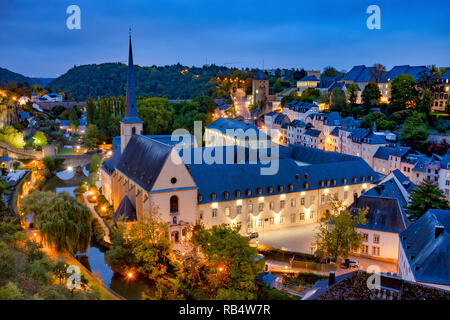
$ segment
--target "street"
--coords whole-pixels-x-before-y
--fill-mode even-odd
[[[236,91],[235,96],[235,100],[234,100],[236,115],[239,116],[243,116],[245,120],[250,120],[251,116],[251,115],[248,109],[247,101],[245,92],[240,88],[239,87]]]

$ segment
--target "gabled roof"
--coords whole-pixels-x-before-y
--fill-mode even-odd
[[[344,80],[356,82],[366,82],[375,81],[375,67],[367,67],[364,65],[358,65],[360,66],[355,66],[340,80]],[[387,82],[387,77],[383,76],[380,80],[379,82]]]
[[[394,147],[380,146],[374,156],[374,158],[385,159],[383,160],[388,160],[391,155],[394,156],[402,158],[409,152],[410,152],[411,148],[409,147]]]
[[[399,233],[406,229],[410,223],[405,212],[404,208],[408,203],[408,199],[404,192],[402,192],[402,182],[398,181],[398,183],[393,177],[362,194],[351,206],[353,215],[357,213],[357,209],[364,209],[368,208],[369,210],[366,216],[366,223],[358,225],[359,228]]]
[[[112,173],[117,166],[119,162],[121,157],[121,153],[120,148],[114,151],[113,150],[113,155],[106,161],[103,163],[103,167],[105,170],[109,175],[112,174]]]
[[[313,81],[317,82],[321,81],[314,76],[315,75],[309,75],[311,76],[306,76],[302,78],[299,80],[300,82],[307,81]]]
[[[322,77],[321,76],[320,81],[316,88],[324,89],[328,89],[341,78],[337,77]]]
[[[282,122],[286,119],[287,121],[288,117],[288,116],[284,114],[278,113],[278,114],[275,118],[273,122],[276,124],[282,124]]]
[[[133,135],[127,145],[117,165],[117,169],[130,178],[144,189],[150,192],[173,147],[144,136],[138,135]]]
[[[116,211],[113,216],[114,221],[127,222],[137,221],[137,217],[135,208],[131,202],[127,195],[124,195],[117,210]]]
[[[388,73],[387,71],[386,77],[392,81],[396,77],[402,74],[407,74],[412,76],[416,82],[417,82],[420,77],[421,72],[430,73],[426,66],[416,66],[402,65],[400,66],[394,66]]]
[[[450,210],[442,210],[430,209],[421,217],[404,231],[400,235],[400,242],[405,254],[412,272],[416,281],[435,284],[450,285]]]
[[[293,127],[305,127],[306,125],[306,123],[300,120],[296,120],[292,121],[289,125],[288,123],[288,126]]]
[[[450,82],[450,69],[450,68],[446,68],[445,72],[443,74],[440,78],[442,80],[444,80],[449,79]]]
[[[314,137],[318,137],[321,133],[321,131],[316,129],[308,129],[306,130],[305,130],[304,134],[307,135]]]
[[[330,112],[326,117],[324,121],[325,126],[326,125],[333,126],[338,126],[342,125],[342,119],[338,112]]]

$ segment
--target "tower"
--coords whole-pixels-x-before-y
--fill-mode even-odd
[[[125,117],[120,121],[121,127],[121,152],[123,153],[124,150],[129,141],[134,134],[143,134],[143,121],[138,117],[137,112],[137,108],[135,86],[135,81],[132,48],[131,33],[130,31],[129,42],[129,51],[128,70],[127,83],[126,102]]]

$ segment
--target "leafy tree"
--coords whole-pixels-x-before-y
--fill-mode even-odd
[[[329,66],[325,68],[321,75],[321,77],[337,77],[341,76],[341,73],[337,71],[334,67]]]
[[[74,107],[70,109],[69,114],[69,119],[70,123],[73,127],[78,128],[79,124],[79,120],[77,112],[75,107]]]
[[[98,145],[99,141],[99,131],[96,125],[94,124],[89,124],[87,127],[86,133],[84,137],[84,145],[89,148],[94,148],[97,143]]]
[[[101,161],[99,156],[96,153],[91,156],[91,160],[89,165],[89,169],[90,173],[96,173],[98,170],[100,166]]]
[[[386,75],[386,67],[381,64],[375,64],[370,70],[371,75],[370,76],[370,81],[373,81],[377,83],[381,82],[382,78]]]
[[[45,135],[42,131],[37,131],[33,137],[33,142],[34,146],[40,148],[43,146],[47,145],[47,139]]]
[[[450,209],[448,202],[443,191],[439,189],[438,185],[429,180],[424,180],[418,187],[411,192],[410,197],[410,202],[406,209],[407,215],[408,213],[410,221],[415,221],[419,218],[426,212],[430,209],[442,209],[446,210]]]
[[[358,96],[358,92],[359,90],[356,84],[352,83],[351,83],[347,85],[348,99],[351,105],[356,105]]]
[[[1,129],[0,130],[0,141],[3,141],[9,144],[13,147],[18,149],[22,149],[24,148],[26,144],[24,140],[24,136],[22,132],[20,132],[16,129],[10,126],[6,126]]]
[[[54,196],[54,193],[49,191],[45,192],[39,191],[34,191],[27,196],[20,200],[19,206],[22,213],[28,217],[32,217],[32,219],[36,227],[38,221],[38,216],[41,216],[45,210],[49,207],[50,203]]]
[[[16,264],[15,257],[10,247],[4,242],[0,242],[0,280],[4,280],[12,277],[15,273],[15,266]]]
[[[414,111],[411,116],[407,118],[401,129],[401,133],[400,135],[401,139],[405,141],[410,140],[413,144],[416,142],[422,142],[426,140],[428,135],[428,132],[424,114],[419,113]]]
[[[348,105],[347,100],[345,93],[337,88],[334,88],[331,100],[330,111],[334,111],[339,112],[340,115],[344,117],[347,116],[351,115],[351,106]]]
[[[170,133],[170,127],[171,121],[173,117],[174,112],[172,107],[169,102],[167,98],[148,98],[144,99],[139,99],[137,103],[138,107],[138,116],[143,120],[144,124],[144,134],[155,134]]]
[[[415,107],[417,103],[418,94],[415,86],[416,84],[413,77],[409,75],[405,74],[401,74],[393,79],[391,85],[391,95],[390,104],[389,108],[391,113],[396,111],[400,111],[405,109],[409,107]]]
[[[417,105],[416,110],[421,113],[428,115],[431,113],[431,108],[433,101],[432,95],[430,90],[429,89],[425,89],[422,94],[422,96]]]
[[[136,263],[136,259],[132,252],[132,248],[131,243],[126,238],[125,231],[125,227],[123,224],[119,224],[111,233],[111,240],[112,244],[110,250],[106,251],[105,256],[105,260],[110,267],[117,273],[124,273]]]
[[[378,105],[378,102],[381,96],[381,93],[377,84],[377,83],[373,82],[369,82],[365,87],[362,93],[362,102],[364,106],[367,110]]]
[[[97,119],[97,115],[96,110],[97,112],[96,104],[92,98],[90,97],[89,97],[86,102],[86,112],[87,120],[88,124],[93,124],[95,123]]]
[[[357,215],[353,215],[347,210],[340,210],[344,207],[339,202],[335,200],[332,215],[330,221],[326,219],[320,223],[316,237],[316,244],[317,246],[316,255],[329,257],[333,259],[337,259],[340,258],[345,259],[349,256],[350,252],[357,250],[362,244],[363,240],[361,234],[357,232],[356,228],[358,224],[362,224],[366,221],[365,217],[367,213],[367,210],[359,210]]]
[[[248,238],[240,235],[237,228],[230,228],[224,225],[221,225],[206,229],[198,227],[194,230],[192,238],[193,244],[201,252],[204,257],[204,263],[205,267],[203,276],[206,278],[207,285],[203,286],[208,288],[210,296],[215,299],[256,299],[256,286],[254,282],[257,275],[262,271],[264,264],[264,260],[259,258],[256,248],[250,247]]]
[[[88,248],[91,235],[91,214],[88,208],[76,199],[63,192],[51,197],[48,193],[44,193],[44,200],[40,200],[41,204],[46,203],[45,207],[37,208],[37,206],[30,203],[33,199],[37,198],[40,192],[36,191],[21,200],[20,204],[22,210],[26,213],[33,212],[37,220],[42,238],[48,245],[52,247],[58,252],[63,252],[67,251],[73,254],[78,251],[83,252]],[[28,196],[33,198],[27,200]]]
[[[1,287],[0,288],[0,300],[22,300],[26,298],[24,294],[16,284],[12,282],[8,282],[7,284]]]

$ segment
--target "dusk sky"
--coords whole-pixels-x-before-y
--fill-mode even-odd
[[[235,0],[218,1],[212,0],[51,0],[0,0],[0,66],[28,76],[45,77],[56,77],[75,65],[111,62],[127,62],[128,28],[132,28],[135,63],[142,66],[174,64],[178,62],[189,66],[193,65],[200,66],[206,62],[237,67],[262,67],[263,59],[266,68],[285,67],[291,68],[320,69],[330,65],[340,70],[349,70],[353,65],[383,63],[388,69],[397,64],[450,66],[450,28],[450,0],[421,1],[411,0],[380,1],[370,0],[341,1],[331,0],[314,1],[288,0],[271,1]],[[366,26],[366,9],[371,3],[381,7],[381,30],[369,30]],[[81,8],[81,30],[68,30],[66,26],[67,6],[75,4]]]

